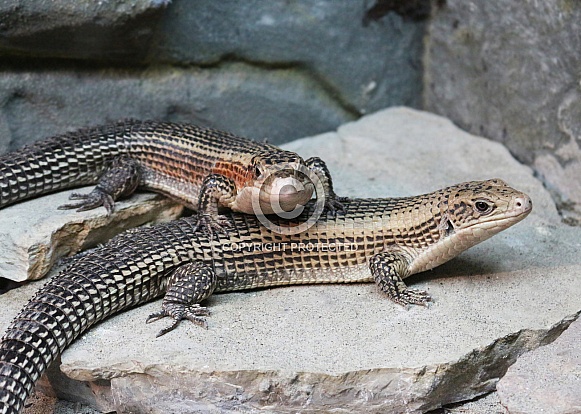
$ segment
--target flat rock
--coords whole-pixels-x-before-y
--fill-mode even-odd
[[[76,393],[76,398],[101,408],[134,413],[313,412],[425,412],[446,404],[466,400],[494,390],[497,381],[523,352],[553,341],[578,315],[581,308],[579,229],[564,226],[547,191],[533,176],[531,170],[515,161],[502,145],[464,133],[444,118],[402,107],[376,113],[323,135],[294,142],[286,147],[305,156],[320,155],[328,162],[339,194],[359,197],[416,195],[462,181],[499,177],[532,196],[535,209],[525,221],[466,252],[454,260],[434,270],[408,279],[409,286],[428,290],[436,302],[429,308],[415,307],[406,310],[384,298],[373,284],[298,286],[214,295],[208,302],[212,312],[207,330],[185,323],[170,334],[155,340],[155,335],[166,322],[144,324],[147,315],[159,309],[159,300],[112,318],[86,333],[63,354],[61,369],[68,377],[81,382],[85,393]],[[5,326],[34,287],[9,291],[1,300],[0,326]],[[54,374],[47,378],[57,392],[65,393]]]
[[[547,414],[572,414],[581,412],[581,349],[579,345],[581,341],[581,321],[577,320],[570,325],[557,340],[550,344],[532,351],[521,356],[515,364],[510,367],[506,374],[499,382],[497,386],[499,398],[510,414],[542,413]]]
[[[0,255],[5,258],[0,264],[0,277],[14,281],[33,280],[43,278],[58,260],[106,241],[115,235],[127,229],[148,223],[154,223],[176,219],[184,208],[164,197],[150,193],[137,194],[128,200],[117,202],[113,213],[109,217],[103,207],[85,212],[76,212],[72,210],[57,210],[58,206],[70,203],[69,197],[71,190],[58,193],[38,198],[3,209],[0,215]],[[88,193],[92,188],[74,190],[82,193]]]

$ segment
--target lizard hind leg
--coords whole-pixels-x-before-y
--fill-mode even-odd
[[[212,268],[201,263],[188,263],[179,267],[169,276],[168,287],[162,303],[162,309],[150,315],[145,323],[149,323],[165,317],[169,317],[173,319],[173,323],[159,332],[156,337],[162,336],[176,328],[182,320],[186,319],[197,325],[207,328],[207,324],[205,320],[202,316],[208,316],[211,312],[205,307],[199,304],[211,295],[216,287],[217,279],[215,272]]]
[[[115,200],[131,195],[136,189],[140,183],[141,177],[139,162],[128,157],[120,157],[115,159],[108,169],[106,169],[99,179],[97,185],[90,193],[86,194],[73,193],[70,197],[71,200],[81,200],[76,203],[66,204],[58,207],[58,209],[77,209],[77,211],[87,211],[102,206],[106,208],[108,215],[113,212]]]

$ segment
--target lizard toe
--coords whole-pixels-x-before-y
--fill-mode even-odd
[[[91,210],[102,206],[106,209],[108,214],[112,214],[114,207],[114,201],[112,196],[98,189],[94,189],[91,193],[85,194],[73,193],[70,197],[71,200],[82,200],[76,203],[65,204],[58,207],[59,210],[74,209],[79,212]]]
[[[410,305],[418,305],[422,306],[429,307],[429,304],[433,301],[430,295],[425,291],[413,289],[409,289],[409,288],[399,294],[394,300],[397,303],[406,307]]]
[[[150,323],[165,317],[169,317],[173,319],[173,323],[167,327],[159,331],[156,337],[162,336],[173,330],[179,325],[181,321],[186,319],[197,325],[207,329],[207,323],[205,319],[200,316],[209,316],[210,312],[207,307],[202,306],[198,304],[189,305],[180,303],[164,303],[161,310],[152,314],[147,318],[146,323]]]
[[[343,214],[347,213],[345,207],[343,203],[351,200],[347,197],[335,197],[337,198],[328,199],[325,203],[325,211],[329,214],[334,216],[338,213]]]
[[[205,232],[212,237],[216,236],[221,233],[221,234],[228,235],[228,228],[231,228],[233,224],[226,216],[222,215],[213,216],[208,214],[200,214],[194,227],[194,230],[200,230]]]

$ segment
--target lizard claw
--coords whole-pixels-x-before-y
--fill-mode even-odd
[[[105,207],[109,216],[112,213],[114,208],[114,201],[112,196],[96,188],[88,194],[72,193],[69,198],[72,200],[83,200],[76,203],[66,204],[58,207],[59,210],[74,209],[78,212],[91,210],[101,206]]]
[[[412,304],[427,307],[429,307],[433,301],[430,295],[425,291],[413,289],[408,288],[391,300],[407,308]]]
[[[173,323],[167,327],[159,331],[156,337],[160,337],[173,330],[179,325],[182,320],[186,319],[197,325],[207,329],[207,323],[205,319],[199,316],[209,316],[210,313],[207,307],[201,306],[198,304],[188,305],[180,303],[163,303],[161,311],[153,313],[147,318],[146,323],[150,323],[165,317],[170,317],[173,319]]]
[[[346,212],[345,205],[344,207],[343,202],[347,202],[351,199],[348,197],[336,197],[332,198],[328,198],[325,202],[325,209],[327,213],[331,215],[335,215],[338,213],[345,214]]]
[[[220,233],[227,235],[228,233],[228,228],[234,226],[230,219],[223,215],[218,215],[214,216],[210,214],[199,214],[196,223],[194,227],[194,231],[197,231],[199,229],[207,233],[213,238],[214,235],[218,235]]]

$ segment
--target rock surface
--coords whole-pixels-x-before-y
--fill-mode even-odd
[[[70,210],[57,210],[58,206],[70,203],[68,197],[71,191],[64,191],[4,208],[0,217],[0,226],[2,237],[0,241],[1,256],[6,259],[0,262],[0,277],[14,281],[35,280],[44,277],[59,259],[104,242],[122,231],[147,223],[154,223],[172,220],[180,216],[183,207],[164,197],[152,194],[136,194],[128,200],[117,202],[113,213],[108,217],[104,207],[81,213]],[[77,190],[81,192],[89,192],[91,188]]]
[[[581,321],[577,320],[571,324],[555,342],[525,354],[509,369],[504,377],[498,383],[498,395],[503,405],[510,414],[540,413],[549,414],[572,414],[581,412],[581,347]]]
[[[442,408],[431,411],[427,414],[507,414],[498,397],[497,393],[493,392],[477,398],[476,399],[465,402],[450,404]]]
[[[347,0],[305,0],[290,2],[187,0],[92,1],[42,0],[22,1],[0,1],[0,54],[6,58],[0,58],[0,138],[14,142],[11,147],[71,129],[113,121],[125,117],[150,118],[198,123],[277,143],[330,130],[365,113],[391,105],[419,105],[421,100],[421,58],[425,24],[390,13],[367,24],[363,23],[368,2]]]
[[[581,3],[572,1],[528,2],[515,2],[508,0],[448,0],[444,7],[437,8],[428,29],[425,64],[425,108],[449,118],[464,129],[502,142],[521,160],[532,166],[554,196],[565,219],[572,223],[581,223],[581,77],[581,59],[579,53],[581,49]]]
[[[338,193],[353,196],[392,196],[423,193],[459,181],[500,177],[532,196],[535,210],[525,221],[433,271],[408,279],[408,284],[429,291],[436,301],[431,308],[404,309],[383,298],[372,284],[313,286],[299,286],[215,295],[208,302],[212,310],[208,331],[184,323],[169,336],[153,339],[164,322],[146,325],[144,319],[159,308],[159,301],[117,316],[89,331],[63,354],[61,370],[71,378],[87,383],[78,399],[104,409],[117,409],[119,413],[254,412],[425,412],[456,401],[463,401],[494,390],[497,381],[522,353],[552,341],[577,317],[581,307],[579,229],[563,226],[549,195],[528,169],[517,163],[502,145],[464,133],[445,119],[425,113],[401,108],[383,111],[324,135],[298,141],[287,146],[305,156],[323,154],[335,178]],[[10,291],[1,298],[3,309],[11,309],[0,316],[0,325],[4,327],[36,286]],[[49,376],[48,381],[58,388],[58,381]]]

